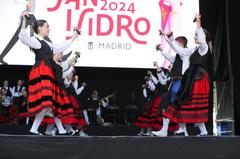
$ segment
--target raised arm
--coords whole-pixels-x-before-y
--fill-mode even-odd
[[[69,60],[67,61],[68,65],[73,66],[75,65],[78,59],[79,57],[80,59],[80,52],[76,51],[75,54],[75,56]]]
[[[193,54],[195,50],[195,48],[183,48],[180,46],[178,44],[176,40],[171,41],[166,38],[165,38],[167,42],[168,42],[170,46],[175,52],[181,56],[189,56]]]
[[[184,48],[178,45],[177,41],[175,39],[174,41],[173,34],[172,32],[166,33],[165,33],[160,30],[159,31],[161,36],[165,37],[164,38],[173,50],[178,54],[182,56],[190,56],[195,50],[195,48]]]
[[[147,74],[151,77],[154,84],[157,85],[158,83],[158,82],[157,78],[153,75],[151,71],[148,71]]]
[[[80,34],[80,31],[75,31],[74,34],[71,39],[67,40],[62,43],[58,44],[50,43],[51,46],[52,44],[53,52],[54,53],[62,52],[66,51],[77,38]]]
[[[156,87],[153,82],[149,81],[147,81],[148,86],[151,91],[154,92],[156,88]]]
[[[81,94],[81,93],[84,89],[86,85],[86,83],[83,83],[81,87],[76,90],[77,95]]]
[[[173,64],[175,60],[176,56],[172,55],[169,53],[165,51],[162,51],[161,53],[169,62]]]
[[[72,67],[68,67],[70,68],[66,70],[63,72],[63,78],[67,78],[66,77],[73,74],[74,68],[75,67],[70,66]]]
[[[147,97],[147,92],[146,87],[143,87],[143,95],[146,99]]]
[[[41,43],[34,37],[30,37],[27,33],[25,28],[26,24],[26,20],[25,16],[29,16],[30,15],[26,12],[25,11],[22,15],[22,19],[23,17],[22,23],[21,30],[19,34],[19,38],[22,42],[24,44],[31,48],[36,49],[40,49],[41,47]]]
[[[161,52],[162,55],[171,63],[173,63],[175,61],[175,57],[177,56],[174,56],[167,52],[163,50],[163,49],[159,43],[157,46],[156,44],[156,50]]]
[[[208,46],[206,40],[206,36],[204,32],[202,27],[201,26],[201,17],[200,15],[196,15],[196,22],[197,26],[196,35],[195,35],[197,39],[196,38],[198,45],[199,43],[199,50],[198,50],[200,54],[201,56],[202,54],[202,56],[206,54],[208,50]]]

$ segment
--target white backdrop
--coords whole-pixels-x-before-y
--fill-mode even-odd
[[[79,50],[81,53],[81,58],[76,66],[97,67],[115,67],[138,68],[153,68],[153,61],[158,61],[161,66],[164,60],[159,51],[155,52],[155,44],[162,43],[157,31],[162,27],[162,23],[166,22],[166,27],[165,31],[171,30],[174,32],[174,36],[183,35],[187,37],[189,41],[189,47],[193,47],[193,37],[196,27],[192,21],[195,14],[199,12],[199,4],[198,0],[165,0],[164,4],[168,6],[172,5],[172,9],[168,20],[164,21],[161,15],[167,15],[168,11],[163,8],[161,13],[159,2],[161,0],[120,0],[118,1],[110,0],[37,0],[35,15],[37,19],[44,19],[48,21],[50,25],[50,37],[53,42],[60,43],[68,36],[72,35],[72,28],[75,26],[80,26],[83,33],[67,52],[71,50]],[[0,7],[1,13],[0,18],[1,22],[0,37],[0,51],[3,50],[16,30],[19,24],[19,17],[25,6],[17,3],[13,0],[0,0]],[[8,64],[17,65],[32,65],[34,62],[34,54],[24,45],[19,41],[7,55],[4,59]],[[168,50],[167,44],[164,49]]]

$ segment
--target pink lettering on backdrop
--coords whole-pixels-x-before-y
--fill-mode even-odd
[[[146,41],[142,41],[135,38],[132,34],[129,28],[131,26],[132,22],[132,21],[131,17],[130,17],[126,15],[118,15],[117,22],[118,20],[117,32],[117,36],[121,36],[122,29],[123,30],[125,30],[131,39],[132,40],[136,43],[141,44],[146,44]],[[122,24],[122,19],[125,19],[129,22],[125,25]]]
[[[62,0],[57,0],[57,2],[55,6],[51,8],[47,8],[47,11],[50,12],[56,11],[60,6],[62,2]]]
[[[63,6],[68,8],[66,12],[67,16],[66,25],[66,31],[70,31],[74,26],[71,26],[77,23],[73,21],[73,16],[80,15],[76,26],[81,29],[84,21],[88,26],[88,31],[83,31],[90,36],[94,36],[93,30],[96,26],[96,31],[95,36],[103,36],[116,35],[117,37],[121,37],[122,33],[126,32],[129,38],[134,42],[138,44],[147,44],[147,41],[143,39],[147,36],[150,31],[151,25],[149,20],[145,17],[131,18],[133,14],[137,11],[133,2],[118,2],[103,0],[65,0],[63,3],[63,0],[56,0],[56,4],[52,7],[48,7],[47,10],[49,12],[56,12],[59,8]],[[117,14],[110,15],[109,12],[118,12],[122,14]],[[94,8],[98,8],[102,14],[96,12]],[[140,28],[140,24],[145,26],[145,29]],[[93,14],[87,14],[89,13],[95,13]],[[68,35],[66,38],[70,38]],[[108,25],[105,24],[107,21]],[[102,12],[106,12],[105,14]]]
[[[97,17],[97,35],[100,36],[104,36],[108,35],[112,32],[113,28],[113,24],[114,26],[113,21],[113,20],[111,16],[104,14],[98,14]],[[107,19],[109,23],[109,27],[107,31],[103,32],[101,29],[102,27],[101,23],[102,25],[101,20],[103,18]]]

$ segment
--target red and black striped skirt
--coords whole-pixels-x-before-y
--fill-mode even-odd
[[[69,96],[70,101],[74,108],[74,115],[66,117],[61,118],[61,120],[62,124],[67,125],[69,124],[73,126],[80,126],[82,130],[83,129],[86,129],[87,125],[87,124],[84,118],[82,111],[80,110],[80,106],[78,101],[76,100],[75,96]],[[51,117],[45,117],[42,122],[43,123],[48,125],[55,124],[54,119]]]
[[[178,106],[178,107],[172,106],[168,107],[169,108],[164,111],[163,115],[168,118],[172,121],[180,123],[193,123],[204,122],[208,122],[209,102],[209,98],[210,86],[209,82],[208,75],[206,72],[203,77],[199,80],[195,80],[194,83],[193,87],[191,93],[192,91],[190,98],[185,103]]]
[[[54,115],[60,118],[71,116],[74,114],[74,110],[70,103],[69,97],[67,95],[66,91],[61,88],[56,80],[56,78],[52,69],[42,60],[40,64],[41,65],[35,66],[33,67],[30,72],[29,78],[28,93],[28,97],[29,107],[28,112],[29,116],[33,116],[38,113],[42,110],[46,108],[51,108]]]

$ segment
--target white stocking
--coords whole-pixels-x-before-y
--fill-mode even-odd
[[[66,132],[66,131],[63,126],[61,121],[58,117],[54,117],[54,120],[56,125],[58,129],[59,134],[65,134]]]

